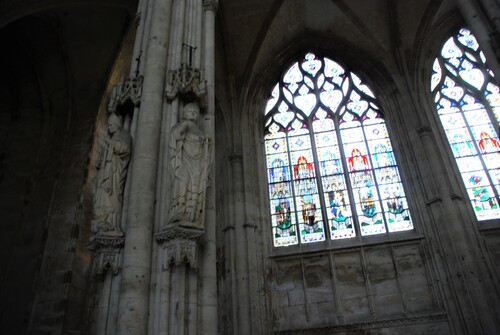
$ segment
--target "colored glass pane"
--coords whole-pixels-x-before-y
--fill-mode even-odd
[[[403,230],[413,229],[406,199],[387,130],[372,90],[356,75],[349,72],[337,62],[308,53],[302,60],[293,64],[284,74],[281,81],[273,88],[265,112],[265,146],[269,188],[270,210],[274,247],[320,242],[329,239],[336,240]]]
[[[478,42],[470,31],[462,28],[457,35],[448,39],[444,45],[439,57],[434,61],[431,89],[435,96],[436,108],[450,146],[476,216],[479,221],[500,218],[499,193],[500,142],[497,131],[500,118],[498,108],[500,104],[499,87],[493,83],[493,73],[488,69],[484,55],[480,50]],[[445,78],[442,84],[437,78]],[[440,64],[448,65],[443,68]]]

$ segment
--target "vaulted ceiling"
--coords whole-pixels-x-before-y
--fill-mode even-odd
[[[262,1],[248,0],[220,0],[219,20],[222,32],[228,70],[237,83],[249,79],[248,75],[262,73],[266,65],[261,62],[270,62],[293,42],[318,35],[336,41],[339,50],[350,46],[362,53],[377,54],[382,59],[386,59],[385,64],[389,69],[398,67],[396,59],[398,54],[410,57],[434,21],[443,20],[455,10],[455,2],[451,0],[408,0],[403,1],[397,0],[285,0]],[[339,53],[345,53],[343,49]]]

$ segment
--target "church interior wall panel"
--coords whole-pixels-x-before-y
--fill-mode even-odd
[[[500,229],[492,229],[481,232],[483,237],[490,257],[492,262],[498,278],[500,278]]]
[[[429,270],[424,264],[421,240],[352,248],[321,253],[320,255],[304,255],[295,257],[279,258],[273,260],[272,303],[274,330],[279,331],[289,331],[303,329],[321,329],[327,327],[338,329],[345,325],[354,324],[364,324],[368,329],[381,320],[397,320],[401,323],[413,323],[412,318],[416,315],[421,316],[427,325],[423,329],[435,329],[439,333],[448,329],[443,312],[435,302],[437,300],[432,289]],[[403,328],[386,328],[389,333],[395,333]],[[435,314],[439,315],[436,325],[432,319]]]

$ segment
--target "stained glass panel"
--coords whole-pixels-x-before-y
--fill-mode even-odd
[[[285,73],[281,82],[274,87],[266,107],[265,126],[265,143],[267,172],[269,185],[270,211],[274,246],[279,247],[300,244],[305,244],[379,234],[396,231],[413,229],[407,202],[388,133],[373,92],[358,76],[345,70],[339,63],[308,53],[302,60],[293,64]],[[454,86],[454,81],[448,77],[447,85]],[[443,101],[447,109],[452,106]]]
[[[332,239],[350,238],[355,237],[355,230],[353,224],[352,213],[349,205],[348,194],[346,189],[339,188],[334,191],[325,192],[325,202],[327,205],[327,215],[329,224],[330,232]]]
[[[439,58],[435,59],[431,81],[431,88],[436,97],[436,107],[456,162],[476,216],[479,221],[500,218],[499,199],[499,186],[498,169],[500,165],[500,142],[497,131],[500,118],[498,108],[500,104],[499,88],[493,82],[493,73],[486,67],[484,54],[479,49],[479,44],[469,30],[461,29],[457,35],[451,38],[445,43],[441,52],[441,61],[451,65],[454,69],[439,67]],[[445,77],[444,83],[440,86],[436,81],[437,77]],[[454,105],[449,101],[443,98],[439,98],[441,94],[454,101]]]
[[[271,218],[273,230],[274,245],[277,247],[284,246],[293,245],[298,243],[298,238],[296,230],[296,221],[293,208],[293,201],[289,198],[271,200]]]
[[[267,158],[267,167],[270,168],[278,167],[278,165],[285,166],[289,166],[288,156],[287,153],[280,153],[282,154],[269,155]]]
[[[296,198],[297,207],[298,207],[299,224],[302,243],[309,243],[313,242],[324,241],[326,237],[325,231],[323,225],[321,211],[321,207],[318,194],[312,194],[308,195],[302,195]]]

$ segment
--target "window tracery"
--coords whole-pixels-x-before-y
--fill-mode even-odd
[[[281,81],[274,86],[265,110],[265,146],[268,177],[270,208],[274,246],[278,247],[319,242],[329,239],[334,240],[381,234],[413,229],[407,201],[389,137],[381,111],[373,93],[360,78],[333,60],[308,53],[303,59],[293,64],[283,75]]]
[[[495,74],[487,67],[485,57],[476,39],[468,29],[462,29],[454,36],[449,38],[444,44],[439,56],[434,60],[431,86],[437,113],[443,127],[477,219],[481,221],[500,218],[499,198],[500,190],[500,141],[498,135],[498,126],[500,122],[500,90],[493,80]]]

